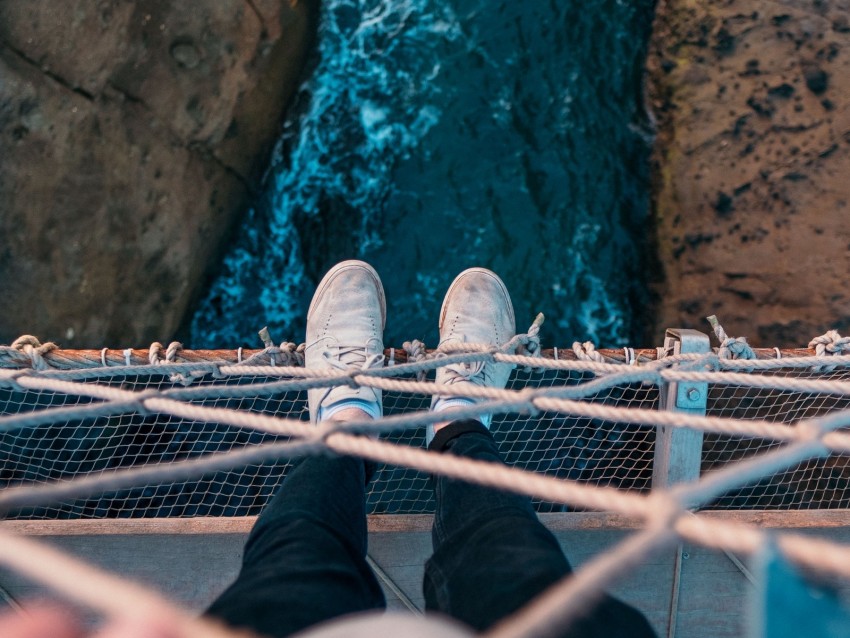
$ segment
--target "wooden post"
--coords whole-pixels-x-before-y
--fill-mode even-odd
[[[665,489],[677,483],[699,480],[703,438],[703,431],[657,426],[652,485],[654,489]],[[708,383],[681,382],[664,384],[660,389],[660,409],[704,416],[706,411]],[[690,353],[707,353],[711,350],[708,336],[695,330],[685,329],[667,329],[664,346],[659,353],[659,357]],[[667,623],[667,638],[675,638],[678,622],[679,592],[681,585],[683,562],[687,557],[683,545],[679,543],[674,558],[673,574]]]
[[[702,448],[703,433],[695,430],[657,426],[652,485],[653,489],[663,489],[677,483],[694,481],[699,478]],[[708,384],[703,382],[665,383],[660,389],[660,409],[681,412],[691,415],[705,416],[708,388]],[[666,356],[690,353],[707,353],[711,350],[708,336],[696,330],[684,329],[667,329],[663,351]]]

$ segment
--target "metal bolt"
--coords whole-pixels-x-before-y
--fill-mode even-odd
[[[700,399],[700,391],[696,388],[691,388],[687,390],[686,397],[687,395],[688,400],[692,401],[696,401]]]
[[[682,554],[682,558],[686,560],[690,557],[688,552],[683,552]]]

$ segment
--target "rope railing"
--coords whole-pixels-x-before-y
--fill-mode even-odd
[[[267,348],[259,349],[174,349],[175,355],[170,359],[158,358],[154,364],[151,360],[151,349],[106,349],[74,350],[55,347],[39,355],[47,369],[64,370],[98,369],[104,367],[117,368],[156,365],[213,363],[222,365],[285,366],[291,365],[291,357],[275,355],[275,350]],[[657,349],[640,349],[618,348],[593,350],[604,360],[600,362],[620,364],[633,362],[638,365],[659,359]],[[33,367],[33,358],[27,351],[9,346],[0,346],[0,369],[24,369]],[[779,350],[772,348],[754,348],[758,361],[780,360],[790,358],[819,356],[815,348],[792,348]],[[541,349],[539,357],[547,360],[570,362],[582,361],[572,348]],[[407,363],[411,357],[403,347],[384,349],[385,357],[397,364]],[[425,356],[432,356],[440,351],[433,349],[426,349]],[[634,359],[630,359],[627,350],[633,350]]]
[[[611,512],[641,519],[645,527],[613,549],[593,559],[533,603],[492,629],[489,635],[500,638],[555,635],[556,629],[575,620],[603,591],[653,553],[683,541],[750,555],[765,543],[765,533],[754,527],[693,514],[718,496],[813,459],[850,452],[850,408],[796,419],[791,425],[757,417],[748,420],[608,405],[588,400],[608,389],[627,386],[697,383],[790,393],[850,397],[850,382],[842,372],[850,372],[847,340],[829,333],[806,349],[751,349],[746,342],[718,333],[722,347],[709,353],[679,355],[655,349],[596,350],[589,343],[567,349],[540,350],[526,334],[501,348],[463,344],[463,350],[428,351],[420,344],[386,351],[387,367],[362,371],[321,373],[303,368],[303,347],[290,343],[253,350],[184,350],[178,345],[129,350],[67,351],[27,338],[0,348],[0,389],[87,398],[91,402],[74,406],[48,407],[0,417],[0,434],[65,422],[127,414],[158,415],[289,437],[284,440],[184,460],[106,471],[54,483],[17,485],[0,491],[0,513],[118,491],[129,487],[190,480],[224,469],[326,452],[359,456],[373,461],[443,475],[578,508]],[[457,418],[491,414],[535,414],[544,412],[648,428],[688,429],[735,438],[761,439],[779,444],[759,454],[708,473],[695,482],[639,493],[533,473],[514,467],[439,454],[360,434],[386,434],[418,428],[446,418],[426,411],[405,412],[373,421],[307,423],[302,420],[199,404],[207,400],[266,397],[337,385],[372,387],[407,395],[467,396],[481,401],[452,413]],[[0,562],[110,617],[138,618],[137,587],[29,541],[0,532]],[[422,376],[449,362],[493,361],[538,371],[581,372],[570,386],[516,389],[440,387]],[[785,532],[776,539],[779,550],[792,564],[850,580],[850,546]],[[210,627],[152,593],[138,594],[148,607],[175,621],[175,635],[193,636]],[[166,375],[177,386],[164,390],[133,390],[91,381]],[[237,386],[226,382],[257,376],[265,381]],[[117,593],[107,602],[100,601],[105,586]],[[231,635],[217,626],[211,635]]]

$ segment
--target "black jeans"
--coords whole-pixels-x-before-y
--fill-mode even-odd
[[[365,560],[367,545],[365,506],[366,466],[362,460],[348,457],[308,457],[292,470],[281,489],[260,516],[248,539],[239,577],[206,612],[235,627],[243,627],[268,636],[283,637],[337,616],[386,606],[382,590]],[[528,498],[438,476],[431,478],[437,501],[433,530],[434,554],[425,567],[424,591],[427,609],[447,614],[481,631],[519,608],[572,570],[554,536],[539,522]],[[564,635],[573,638],[603,638],[655,636],[645,618],[636,609],[608,596]],[[430,449],[493,462],[502,462],[491,434],[478,421],[456,421],[437,433]]]

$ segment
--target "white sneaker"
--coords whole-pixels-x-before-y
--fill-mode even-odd
[[[351,260],[339,263],[329,271],[318,285],[307,314],[305,368],[332,371],[383,367],[383,333],[386,317],[385,295],[379,276],[373,268],[362,261]],[[311,422],[316,422],[330,417],[335,411],[350,407],[360,408],[375,418],[382,416],[382,394],[380,389],[362,387],[358,389],[343,385],[330,388],[319,388],[307,390]]]
[[[439,321],[440,345],[471,343],[495,346],[502,345],[514,337],[516,332],[514,312],[510,296],[502,280],[492,271],[482,268],[472,268],[463,272],[455,278],[444,298]],[[437,369],[436,380],[437,385],[478,386],[505,388],[510,375],[513,365],[488,362],[465,364],[451,364]],[[451,407],[475,403],[476,399],[433,396],[431,409],[442,411]],[[489,428],[490,415],[482,415],[482,422]],[[434,434],[430,427],[426,435],[429,443]]]

